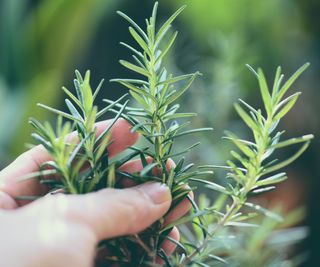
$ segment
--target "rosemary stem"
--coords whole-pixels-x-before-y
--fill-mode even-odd
[[[225,226],[225,225],[233,215],[236,212],[240,209],[242,205],[239,199],[234,199],[232,204],[229,209],[227,213],[226,212],[222,219],[211,232],[204,240],[200,246],[196,249],[180,263],[179,267],[183,267],[185,266],[192,261],[192,260],[202,249],[206,247],[211,238],[222,228]]]
[[[155,156],[154,160],[158,165],[163,177],[162,181],[164,184],[167,180],[167,177],[165,175],[165,171],[161,169],[163,165],[162,163],[163,151],[163,138],[160,134],[162,133],[162,125],[160,119],[159,109],[158,108],[157,103],[152,103],[153,115],[153,121],[152,119],[153,126],[151,126],[152,133],[155,137],[154,138],[155,147],[154,145],[155,152]],[[157,76],[155,68],[155,52],[152,48],[149,63],[149,69],[150,75],[148,79],[149,81],[149,86],[150,94],[157,99]],[[152,254],[152,262],[155,263],[157,258],[157,252],[159,248],[159,233],[154,238],[153,246],[154,250]],[[157,234],[163,226],[162,219],[160,219],[155,226],[157,229]]]
[[[188,256],[187,256],[179,266],[180,267],[186,266],[204,247],[206,247],[211,238],[222,228],[225,226],[225,225],[233,215],[236,212],[242,207],[242,204],[246,198],[249,191],[251,191],[261,170],[260,170],[263,159],[264,154],[268,145],[268,138],[272,120],[272,116],[268,116],[265,125],[262,135],[262,140],[260,140],[260,147],[258,146],[257,153],[255,157],[256,167],[252,173],[247,174],[248,179],[247,179],[241,196],[242,200],[241,202],[239,198],[234,198],[231,206],[227,212],[224,215],[220,222],[216,226],[213,230],[197,249],[196,249]],[[256,140],[258,144],[259,144],[259,140]]]

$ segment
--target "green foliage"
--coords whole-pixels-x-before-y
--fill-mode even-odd
[[[112,164],[109,164],[108,156],[105,152],[112,141],[110,138],[110,129],[120,116],[122,109],[104,131],[97,137],[97,130],[95,124],[98,118],[110,110],[115,105],[110,105],[100,110],[94,105],[94,101],[103,84],[103,79],[93,94],[90,84],[90,71],[87,71],[83,79],[80,73],[76,71],[76,78],[74,81],[76,95],[64,87],[62,88],[68,97],[64,100],[70,113],[61,111],[43,104],[37,104],[41,107],[56,114],[58,118],[55,132],[51,125],[47,121],[43,124],[34,119],[30,119],[30,123],[37,132],[31,135],[37,143],[43,145],[51,156],[52,160],[43,164],[40,168],[42,171],[35,173],[21,179],[28,179],[34,177],[40,177],[42,183],[50,184],[51,191],[62,190],[66,193],[77,194],[81,194],[94,191],[105,187],[110,184],[109,178],[113,176],[114,168]],[[42,179],[42,177],[56,175],[60,179]],[[63,118],[69,120],[63,124]],[[76,132],[69,134],[74,128]],[[122,97],[114,103],[121,101]],[[50,170],[46,170],[49,166]],[[126,106],[127,101],[123,106]]]
[[[224,227],[218,232],[211,239],[203,250],[203,252],[194,259],[194,266],[215,266],[217,267],[230,266],[234,267],[239,266],[253,267],[258,266],[268,267],[284,265],[288,267],[299,266],[306,259],[306,254],[292,249],[295,245],[300,243],[308,235],[308,231],[307,227],[291,227],[301,222],[305,215],[303,209],[298,209],[284,216],[284,221],[280,222],[271,216],[267,216],[250,213],[246,216],[239,213],[235,216],[237,223],[230,224],[226,227]],[[180,228],[184,237],[195,241],[192,243],[194,244],[203,237],[197,226],[193,226],[194,233],[185,227]],[[200,209],[210,208],[214,204],[203,193],[198,200]],[[214,228],[218,216],[214,213],[206,217],[207,224]],[[281,210],[273,210],[273,214],[277,213],[281,214]],[[218,205],[215,205],[216,210],[218,213]],[[189,250],[187,244],[185,249]],[[288,257],[288,254],[294,255]],[[243,220],[247,221],[244,224]],[[184,240],[185,244],[188,241]]]
[[[181,266],[199,262],[204,263],[207,259],[210,263],[210,255],[208,253],[207,247],[216,234],[226,226],[255,227],[255,224],[251,224],[246,222],[253,214],[240,211],[244,206],[257,213],[261,213],[277,221],[281,222],[282,218],[278,215],[260,206],[248,202],[248,198],[250,194],[258,194],[275,189],[276,184],[288,178],[285,172],[276,172],[294,161],[306,150],[309,145],[313,135],[307,135],[282,141],[279,140],[285,131],[275,131],[281,118],[292,108],[300,93],[296,93],[285,98],[284,97],[290,87],[294,82],[309,65],[308,63],[299,68],[282,86],[283,75],[279,66],[276,73],[272,90],[269,89],[263,73],[260,68],[257,72],[248,66],[257,78],[259,83],[260,91],[264,106],[264,116],[261,109],[255,109],[247,103],[240,99],[240,104],[235,104],[235,108],[239,116],[252,132],[253,140],[242,140],[232,133],[228,132],[226,138],[232,142],[240,152],[230,151],[233,160],[227,160],[227,166],[202,166],[206,169],[212,169],[221,168],[227,170],[227,186],[222,186],[210,181],[195,179],[190,179],[202,183],[209,189],[216,191],[231,198],[232,202],[225,207],[225,211],[216,209],[216,203],[206,209],[216,210],[216,218],[213,220],[214,226],[212,230],[208,230],[208,237],[204,238],[200,245],[182,260]],[[277,149],[287,147],[296,144],[302,144],[296,153],[287,159],[280,161],[271,157]],[[210,225],[205,228],[209,229]]]
[[[211,131],[212,128],[189,129],[190,122],[184,120],[197,115],[193,113],[180,113],[178,102],[183,94],[188,90],[200,72],[177,76],[169,73],[162,64],[177,36],[177,32],[171,33],[171,24],[184,8],[180,8],[158,28],[156,22],[156,18],[158,3],[155,3],[151,17],[147,19],[145,31],[123,12],[117,12],[130,23],[129,32],[136,43],[137,48],[125,43],[120,43],[133,53],[133,63],[125,60],[120,60],[120,64],[142,78],[118,79],[111,80],[125,86],[138,106],[132,107],[127,106],[128,101],[121,103],[125,95],[116,101],[104,100],[108,105],[100,110],[94,105],[96,97],[102,86],[102,81],[94,92],[91,90],[89,70],[84,77],[76,70],[75,95],[66,88],[62,88],[68,97],[65,101],[69,113],[42,104],[38,105],[58,115],[56,130],[47,122],[42,124],[33,118],[29,121],[36,130],[32,137],[47,150],[53,159],[42,165],[40,170],[21,179],[39,178],[41,182],[50,185],[53,193],[59,190],[72,194],[81,194],[94,191],[106,187],[121,187],[121,180],[126,177],[138,184],[149,181],[157,181],[167,184],[171,191],[173,200],[170,212],[183,200],[188,199],[192,205],[192,211],[187,215],[169,224],[165,224],[166,215],[145,231],[137,235],[118,238],[101,242],[98,249],[106,249],[113,255],[105,258],[105,264],[118,264],[122,266],[157,266],[157,257],[162,258],[165,266],[213,266],[217,263],[228,264],[223,254],[216,253],[226,238],[217,238],[221,232],[244,227],[253,230],[248,248],[255,249],[252,244],[262,244],[266,238],[263,231],[254,231],[261,222],[251,220],[259,214],[269,217],[262,224],[265,231],[272,231],[275,224],[284,221],[278,214],[248,201],[249,194],[257,194],[274,189],[276,184],[288,178],[285,172],[277,172],[292,162],[306,150],[314,136],[310,135],[286,140],[281,139],[284,132],[276,131],[279,122],[294,105],[300,93],[285,97],[288,90],[293,83],[308,66],[304,65],[282,85],[283,76],[279,67],[271,90],[261,69],[256,71],[249,67],[257,78],[264,106],[264,111],[255,108],[240,99],[240,104],[235,104],[235,108],[240,117],[252,132],[253,140],[244,140],[227,131],[226,138],[233,143],[238,151],[231,151],[232,160],[227,161],[227,166],[216,166],[212,165],[195,167],[193,163],[186,164],[183,155],[199,144],[195,143],[182,150],[177,150],[174,146],[177,138],[204,131]],[[108,159],[108,147],[112,141],[110,137],[110,129],[120,116],[127,120],[132,126],[132,131],[138,132],[147,141],[148,147],[132,147],[130,153],[115,160]],[[199,201],[199,207],[189,194],[192,189],[188,182],[202,184],[210,191],[218,192],[218,196],[212,204],[203,196]],[[272,157],[277,149],[301,143],[301,147],[293,156],[278,162]],[[116,113],[112,123],[97,137],[96,121],[107,111]],[[136,173],[127,173],[120,170],[120,166],[136,156],[142,161],[143,169]],[[217,167],[227,171],[225,186],[204,178],[209,177]],[[169,240],[179,246],[175,255],[167,255],[161,247],[164,240]],[[172,240],[168,235],[174,226],[178,226],[182,233],[181,241]],[[168,170],[169,158],[175,158],[177,165]]]
[[[198,142],[181,151],[175,151],[173,147],[176,138],[204,131],[212,130],[212,128],[186,129],[188,122],[178,124],[178,119],[192,117],[197,114],[191,113],[178,113],[179,105],[176,103],[180,98],[190,87],[195,78],[201,74],[199,72],[175,77],[168,73],[162,63],[177,36],[177,32],[170,33],[171,24],[185,7],[178,9],[157,31],[156,24],[156,16],[158,4],[154,5],[151,18],[146,20],[147,28],[145,32],[123,12],[117,12],[131,24],[129,31],[139,48],[137,49],[128,44],[121,43],[134,53],[133,57],[134,63],[120,59],[120,64],[139,75],[143,76],[143,80],[137,79],[113,79],[112,82],[117,82],[126,87],[131,95],[136,101],[139,107],[123,107],[120,103],[116,106],[125,110],[122,115],[132,126],[132,130],[141,134],[149,144],[149,148],[143,151],[143,157],[151,158],[150,163],[143,159],[144,169],[138,174],[126,174],[126,176],[138,183],[149,180],[160,181],[167,184],[171,190],[173,198],[171,210],[187,197],[190,189],[187,185],[188,179],[210,174],[210,171],[196,169],[192,170],[193,164],[184,166],[184,159],[181,155],[186,153],[199,144]],[[166,260],[170,257],[161,249],[161,244],[174,225],[163,226],[164,218],[154,225],[152,230],[142,234],[147,245],[150,249],[142,254],[143,264],[154,264],[157,256]],[[177,159],[178,164],[175,168],[168,170],[167,160],[181,156]],[[202,213],[196,213],[179,221],[174,224],[184,223]],[[150,171],[156,167],[160,175],[154,176]]]

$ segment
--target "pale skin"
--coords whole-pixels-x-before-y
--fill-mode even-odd
[[[169,209],[171,202],[171,196],[167,187],[157,183],[149,183],[124,189],[107,189],[85,195],[67,195],[63,194],[47,195],[47,188],[40,184],[36,178],[23,182],[18,182],[19,177],[38,170],[40,164],[51,158],[42,147],[35,147],[20,156],[0,173],[0,266],[21,267],[69,267],[73,266],[82,267],[88,267],[93,266],[96,255],[96,246],[99,241],[110,238],[138,233],[163,216]],[[112,157],[135,143],[139,137],[136,133],[131,133],[129,124],[123,120],[119,120],[112,129],[112,137],[114,141],[109,149],[109,155]],[[190,208],[189,200],[184,200],[168,215],[165,223],[171,222],[184,215]],[[129,172],[139,171],[142,167],[140,161],[134,160],[129,162],[122,166],[122,170]],[[33,202],[16,201],[15,197],[24,195],[42,195],[45,197]],[[163,245],[163,249],[170,255],[175,249],[175,245],[167,240]],[[103,131],[110,121],[106,121],[96,124],[98,134]],[[174,239],[179,240],[179,231],[174,227],[170,235]],[[174,167],[174,162],[168,161],[168,168]]]

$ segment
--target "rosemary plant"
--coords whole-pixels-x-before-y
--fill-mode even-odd
[[[37,131],[31,135],[38,144],[43,145],[53,159],[40,165],[40,171],[31,174],[24,178],[40,177],[40,182],[50,186],[53,193],[57,190],[72,194],[81,194],[91,192],[106,187],[110,182],[107,178],[110,171],[110,177],[113,177],[114,168],[113,164],[109,165],[107,149],[111,143],[110,136],[110,129],[120,116],[122,111],[121,109],[111,124],[97,137],[95,122],[116,104],[124,98],[123,96],[112,104],[107,106],[99,111],[94,102],[103,84],[103,79],[99,84],[94,93],[93,92],[90,85],[90,71],[87,71],[83,79],[80,73],[76,71],[76,78],[74,81],[76,95],[72,94],[67,88],[63,87],[63,90],[69,98],[64,99],[70,114],[42,104],[37,105],[58,115],[56,130],[47,122],[42,124],[35,119],[31,118],[30,123]],[[63,124],[63,118],[69,120]],[[71,130],[76,130],[75,132],[70,134]],[[126,106],[127,101],[123,106]]]
[[[248,196],[274,189],[276,184],[286,179],[286,172],[277,172],[292,162],[306,150],[314,136],[310,135],[281,141],[284,131],[276,131],[279,122],[294,105],[301,93],[297,93],[284,97],[293,83],[308,66],[304,65],[282,85],[283,75],[278,67],[271,91],[261,70],[256,71],[249,67],[258,80],[264,106],[264,111],[254,108],[242,100],[234,106],[240,117],[253,133],[253,141],[239,139],[235,134],[227,132],[227,139],[234,143],[239,151],[231,151],[234,160],[227,161],[227,166],[202,166],[195,168],[193,163],[186,164],[183,155],[199,144],[198,142],[182,150],[175,150],[174,146],[176,139],[191,134],[212,130],[212,128],[189,129],[190,122],[184,120],[197,115],[193,113],[180,113],[178,100],[189,89],[199,72],[178,76],[170,75],[162,64],[177,36],[177,32],[170,32],[171,24],[185,7],[181,7],[166,21],[160,27],[156,27],[156,19],[158,3],[156,1],[150,18],[146,20],[146,27],[145,31],[123,12],[117,12],[130,24],[129,31],[138,48],[125,43],[120,43],[132,52],[133,63],[125,60],[120,60],[120,64],[142,77],[138,79],[116,79],[110,80],[125,86],[136,103],[135,107],[128,107],[127,102],[121,103],[126,95],[115,101],[105,99],[107,106],[100,110],[93,104],[102,86],[103,79],[93,93],[90,84],[90,74],[88,70],[83,78],[77,70],[74,82],[76,95],[64,87],[63,90],[68,97],[65,101],[69,113],[41,104],[40,106],[58,115],[56,130],[47,122],[42,124],[33,118],[29,120],[34,129],[33,138],[47,150],[52,159],[42,165],[39,172],[33,173],[23,179],[39,178],[41,182],[51,187],[53,193],[57,190],[70,194],[82,194],[98,190],[105,187],[121,187],[121,179],[129,179],[138,184],[148,181],[164,182],[171,190],[173,201],[169,212],[162,218],[139,235],[117,238],[101,242],[100,249],[106,249],[107,255],[103,264],[116,264],[120,266],[159,266],[159,257],[163,260],[165,266],[212,266],[216,262],[226,262],[221,256],[215,254],[215,242],[219,242],[216,236],[228,226],[251,226],[249,220],[253,214],[241,209],[244,207],[265,215],[277,221],[281,221],[281,216],[248,201]],[[126,119],[132,126],[132,131],[138,132],[146,141],[147,147],[131,147],[131,152],[117,159],[108,159],[108,148],[111,143],[110,129],[120,116]],[[200,204],[201,210],[189,194],[192,189],[188,182],[200,183],[211,190],[217,191],[220,195],[211,205]],[[189,200],[193,207],[190,214],[172,223],[165,224],[166,215],[185,199]],[[282,161],[273,160],[272,156],[277,149],[284,148],[296,144],[302,144],[301,148],[292,156]],[[120,166],[134,157],[139,157],[144,167],[140,172],[131,174],[121,171]],[[216,167],[227,170],[227,185],[223,186],[203,178],[211,174]],[[95,122],[108,111],[116,113],[112,123],[98,136]],[[169,240],[179,246],[175,255],[168,255],[160,248],[164,240]],[[180,226],[182,233],[181,242],[171,239],[169,234],[175,225]],[[177,163],[175,167],[168,169],[168,162],[172,157]]]
[[[237,148],[240,152],[230,151],[234,159],[227,161],[227,166],[203,166],[203,168],[215,169],[220,168],[227,170],[227,186],[223,186],[210,181],[191,178],[194,181],[204,183],[208,188],[221,193],[221,197],[209,209],[214,210],[215,217],[210,228],[208,224],[206,228],[208,234],[191,252],[180,260],[178,266],[187,266],[193,263],[203,266],[211,266],[204,264],[217,260],[210,249],[210,244],[220,230],[227,226],[256,226],[246,222],[252,215],[252,213],[242,211],[241,208],[245,207],[272,218],[277,221],[282,221],[282,218],[277,214],[256,204],[249,202],[248,198],[250,194],[258,194],[275,189],[275,185],[287,179],[286,173],[278,171],[288,165],[298,158],[308,147],[313,135],[306,135],[301,137],[293,138],[281,141],[284,131],[276,131],[278,125],[280,121],[290,110],[294,105],[301,93],[298,92],[286,97],[284,97],[290,87],[294,82],[309,65],[308,63],[299,68],[282,86],[283,75],[279,66],[277,69],[272,89],[273,90],[269,90],[263,71],[259,68],[257,72],[249,66],[248,67],[254,74],[257,77],[264,106],[265,114],[259,109],[254,108],[244,101],[240,99],[240,104],[235,104],[235,108],[240,117],[252,132],[253,140],[244,140],[239,138],[233,133],[228,132],[225,138],[231,141]],[[277,149],[284,148],[296,144],[302,144],[296,153],[287,159],[280,161],[271,157]],[[226,197],[231,198],[231,204],[227,204],[223,212],[221,202],[225,201]]]
[[[135,108],[125,108],[120,104],[116,106],[126,111],[121,115],[133,125],[132,130],[140,133],[151,145],[152,149],[146,149],[142,154],[151,158],[151,163],[147,163],[145,157],[143,160],[145,167],[139,174],[121,174],[138,182],[149,180],[161,181],[170,187],[173,195],[173,207],[187,196],[188,190],[186,184],[190,181],[202,182],[211,189],[216,190],[231,197],[232,203],[226,207],[226,213],[220,213],[221,217],[212,231],[206,229],[202,219],[198,218],[201,213],[193,202],[196,213],[182,220],[184,223],[194,218],[199,226],[204,232],[205,240],[188,255],[183,255],[180,259],[178,265],[182,266],[202,262],[196,260],[203,250],[208,244],[208,240],[225,225],[235,224],[234,220],[239,216],[238,212],[243,205],[268,215],[272,214],[275,219],[280,219],[277,215],[247,201],[249,193],[259,193],[273,189],[275,184],[286,179],[286,173],[274,173],[289,164],[302,154],[309,144],[312,135],[309,135],[280,142],[280,138],[283,132],[273,134],[281,118],[292,108],[300,93],[295,94],[283,99],[290,86],[309,64],[302,66],[282,87],[281,82],[283,78],[280,67],[277,70],[274,85],[270,93],[262,69],[257,73],[250,67],[258,79],[266,113],[266,116],[262,115],[262,111],[255,109],[248,104],[241,100],[242,105],[250,109],[248,113],[237,103],[235,107],[239,115],[253,132],[254,142],[239,139],[235,134],[227,133],[227,138],[231,140],[244,155],[231,151],[232,155],[240,164],[228,160],[226,168],[230,171],[227,176],[231,180],[226,188],[209,181],[203,180],[196,177],[205,174],[202,170],[212,170],[212,166],[203,166],[194,171],[188,171],[192,164],[183,168],[184,158],[179,160],[176,168],[168,171],[165,164],[169,158],[178,156],[188,151],[172,152],[172,147],[176,138],[199,131],[210,130],[209,128],[182,131],[189,123],[179,124],[177,120],[182,117],[190,117],[196,115],[191,113],[176,113],[180,105],[175,103],[188,88],[199,73],[189,74],[175,77],[171,74],[167,74],[167,70],[162,66],[162,60],[172,46],[177,35],[177,32],[166,38],[171,23],[185,7],[178,10],[156,31],[156,20],[157,2],[154,6],[151,18],[145,22],[148,30],[144,31],[130,18],[122,12],[118,13],[131,24],[128,30],[140,48],[138,49],[124,43],[120,43],[133,52],[134,64],[120,59],[120,64],[145,78],[143,79],[112,79],[126,87],[139,106]],[[176,222],[165,227],[161,220],[149,233],[150,250],[154,252],[151,261],[155,263],[155,255],[162,257],[169,266],[174,265],[160,248],[161,242],[171,228]],[[297,143],[303,143],[302,148],[294,155],[285,161],[276,163],[269,160],[271,156],[276,149],[288,146]],[[156,167],[160,169],[161,177],[153,177],[151,170]],[[186,80],[184,87],[180,89],[175,89],[177,83]],[[206,214],[210,213],[207,209]]]
[[[185,7],[179,9],[157,30],[156,23],[156,17],[158,4],[156,1],[150,19],[146,19],[146,32],[141,29],[134,21],[122,12],[117,13],[130,23],[129,31],[139,48],[137,49],[126,43],[120,43],[133,53],[134,64],[124,60],[120,60],[121,65],[143,77],[143,79],[113,79],[112,82],[118,82],[127,88],[132,97],[136,100],[138,107],[126,107],[121,104],[116,104],[117,108],[125,109],[121,116],[132,124],[132,130],[141,134],[149,144],[148,148],[141,150],[141,158],[144,168],[140,173],[132,174],[117,172],[120,174],[139,183],[146,181],[157,181],[167,184],[171,191],[173,199],[172,205],[169,211],[175,208],[180,202],[188,197],[191,188],[186,185],[190,177],[198,177],[212,173],[211,171],[195,169],[191,170],[194,164],[184,165],[183,155],[200,144],[198,142],[181,151],[174,151],[173,146],[176,139],[189,134],[212,130],[212,128],[185,129],[191,122],[179,123],[178,119],[196,116],[196,113],[179,113],[178,110],[180,106],[177,102],[182,95],[189,89],[196,77],[200,75],[199,72],[178,76],[169,75],[162,63],[177,37],[177,32],[170,34],[170,25]],[[169,258],[161,248],[161,243],[168,238],[167,234],[172,230],[174,224],[163,225],[166,216],[147,231],[141,234],[143,240],[149,249],[142,254],[141,259],[136,259],[139,266],[154,265],[158,256],[169,264]],[[169,170],[167,168],[167,161],[171,158],[179,158],[176,167]],[[183,222],[199,215],[196,205],[189,197],[196,211],[189,219],[183,218]],[[158,175],[152,172],[155,168]],[[114,104],[111,100],[107,102]]]

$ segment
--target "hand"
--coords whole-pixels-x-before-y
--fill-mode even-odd
[[[69,266],[87,267],[93,265],[96,245],[101,240],[118,236],[134,234],[143,230],[164,215],[169,209],[171,202],[171,196],[167,187],[156,183],[151,183],[124,189],[105,189],[98,192],[84,195],[49,195],[31,203],[15,200],[16,196],[45,195],[49,190],[35,179],[29,180],[22,183],[18,181],[19,177],[38,170],[41,164],[51,158],[40,145],[19,156],[15,161],[0,173],[0,226],[0,249],[1,253],[0,266],[20,267],[55,266]],[[113,144],[109,147],[109,153],[111,157],[115,155],[136,142],[138,135],[130,132],[130,126],[123,120],[119,120],[112,129]],[[183,201],[168,215],[166,223],[175,220],[183,215],[190,209],[189,201]],[[138,171],[142,168],[140,161],[133,161],[123,165],[123,170],[130,172]],[[175,245],[167,240],[163,245],[163,249],[169,254],[174,251]],[[110,122],[106,121],[97,124],[97,133],[101,133]],[[171,238],[179,240],[179,232],[175,227],[170,234]],[[174,166],[173,162],[169,162],[169,168]]]

